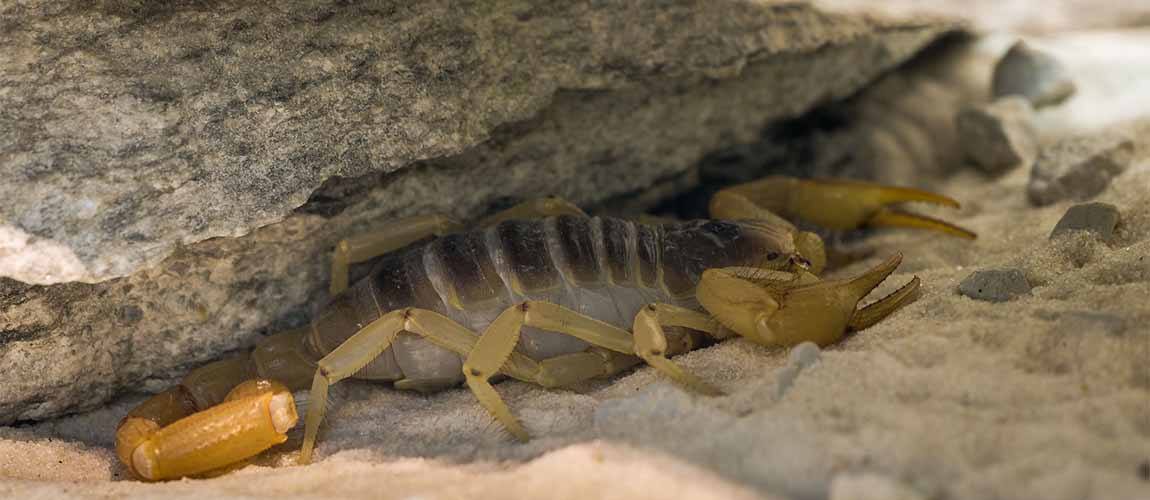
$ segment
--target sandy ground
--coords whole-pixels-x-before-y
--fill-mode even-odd
[[[319,447],[319,463],[305,467],[291,466],[298,441],[291,441],[245,468],[219,478],[150,485],[129,481],[110,448],[116,422],[139,397],[130,397],[97,411],[22,428],[0,428],[0,498],[215,497],[528,498],[943,498],[1150,499],[1150,175],[1150,127],[1141,125],[1137,159],[1098,200],[1118,205],[1123,219],[1113,243],[1105,244],[1084,235],[1050,241],[1047,236],[1071,202],[1035,209],[1024,199],[1028,171],[1018,170],[996,180],[963,172],[939,185],[941,191],[966,202],[962,210],[931,212],[979,232],[979,240],[968,242],[919,232],[887,231],[864,242],[877,255],[837,272],[852,275],[895,250],[906,254],[902,268],[877,293],[887,293],[917,274],[923,281],[922,297],[886,321],[823,351],[819,362],[801,371],[788,390],[779,391],[789,353],[735,340],[676,358],[681,364],[727,391],[727,397],[707,398],[686,394],[648,369],[574,391],[545,390],[515,381],[496,386],[536,438],[526,445],[513,442],[490,421],[465,389],[424,396],[347,382],[346,402],[330,416]],[[1035,287],[1030,295],[1005,303],[978,302],[957,294],[957,284],[974,270],[1001,267],[1020,268]]]

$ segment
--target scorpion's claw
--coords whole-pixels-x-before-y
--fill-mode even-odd
[[[781,309],[770,318],[766,324],[775,343],[793,345],[805,341],[813,341],[823,346],[836,342],[849,330],[859,330],[879,321],[913,299],[913,293],[919,285],[916,278],[899,290],[862,309],[858,309],[858,303],[891,274],[902,261],[902,254],[895,254],[876,266],[856,277],[845,279],[824,281],[788,290],[780,299]]]
[[[747,203],[738,203],[733,198],[743,198],[783,218],[797,218],[829,229],[846,230],[869,226],[887,226],[929,229],[972,240],[976,235],[971,231],[937,219],[892,208],[891,205],[908,202],[919,202],[958,208],[960,203],[948,197],[918,189],[888,186],[860,181],[836,179],[802,179],[774,176],[756,181],[731,187],[719,192],[712,202],[713,215],[723,218],[740,214],[726,214],[730,207],[744,207]]]
[[[915,278],[895,292],[863,308],[858,308],[858,303],[890,275],[902,261],[902,254],[896,254],[857,277],[838,280],[819,281],[813,277],[798,276],[795,280],[771,280],[770,275],[749,276],[735,268],[713,269],[705,272],[696,294],[700,304],[726,327],[752,341],[766,345],[795,345],[809,340],[823,346],[837,342],[849,331],[857,331],[873,325],[913,299],[920,282]]]

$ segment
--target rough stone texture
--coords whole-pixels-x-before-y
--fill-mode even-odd
[[[959,285],[958,289],[961,294],[976,300],[992,302],[1003,302],[1008,301],[1018,296],[1030,293],[1031,287],[1023,272],[1017,269],[994,269],[976,271],[963,280]]]
[[[963,153],[980,169],[989,174],[999,174],[1021,166],[1029,166],[1038,155],[1038,140],[1033,118],[1033,111],[1029,102],[1020,96],[1009,96],[987,105],[963,107],[955,117],[955,126]]]
[[[1066,32],[1083,31],[1107,31],[1107,29],[1144,27],[1150,24],[1150,5],[1145,2],[1124,0],[937,0],[933,1],[911,0],[818,0],[819,5],[838,9],[859,10],[873,14],[880,13],[893,16],[924,15],[943,16],[966,19],[979,31],[988,33],[999,32],[1041,34],[1057,33],[1064,37]]]
[[[6,27],[0,114],[4,176],[15,181],[0,185],[5,233],[0,233],[0,264],[28,281],[106,277],[159,261],[127,277],[102,283],[38,287],[0,279],[0,364],[10,376],[0,387],[0,422],[43,418],[98,405],[123,388],[156,390],[182,371],[306,319],[309,305],[322,303],[328,251],[339,237],[374,228],[394,216],[442,211],[466,220],[520,198],[554,193],[586,207],[641,188],[686,169],[711,149],[756,138],[765,125],[849,94],[953,27],[941,22],[893,21],[822,13],[805,4],[691,3],[672,5],[651,1],[564,7],[529,4],[449,7],[447,3],[422,3],[417,12],[389,3],[200,4],[130,9],[118,4],[29,3],[5,6]],[[82,266],[53,270],[28,264],[51,249],[53,266],[71,253]],[[177,243],[246,232],[243,238],[215,238],[181,247]],[[310,190],[330,175],[360,177],[332,179],[314,194]]]
[[[647,133],[639,143],[622,149],[582,144],[576,136],[532,153],[537,161],[661,165],[662,174],[685,168],[695,150],[743,138],[770,119],[793,116],[821,101],[847,95],[939,34],[942,25],[824,14],[805,4],[618,2],[587,4],[550,3],[362,2],[302,0],[290,2],[143,3],[128,1],[7,3],[2,11],[0,74],[0,164],[5,181],[0,191],[0,275],[31,283],[92,282],[123,276],[170,255],[177,246],[220,236],[237,236],[286,217],[326,179],[395,171],[416,161],[460,154],[493,137],[494,130],[537,117],[549,107],[548,119],[564,120],[556,92],[569,91],[565,104],[583,110],[582,100],[604,104],[602,93],[622,93],[618,109],[661,120],[628,124]],[[774,76],[736,105],[734,94],[710,104],[696,98],[717,80],[761,77]],[[852,65],[805,61],[815,51],[857,57]],[[567,152],[570,148],[595,150],[593,159]],[[605,138],[619,130],[599,127]]]
[[[1043,147],[1033,167],[1027,193],[1032,205],[1043,206],[1062,200],[1084,200],[1096,196],[1108,187],[1112,179],[1127,169],[1134,151],[1134,143],[1122,133],[1105,132],[1067,137]]]
[[[1050,235],[1050,239],[1076,231],[1085,231],[1093,233],[1104,241],[1110,241],[1120,220],[1120,213],[1117,207],[1107,203],[1093,202],[1070,207],[1053,229]]]
[[[1019,41],[1008,50],[994,68],[992,90],[994,97],[998,98],[1014,95],[1024,96],[1036,108],[1060,104],[1075,93],[1076,87],[1065,67],[1056,59],[1050,55],[1031,47],[1023,41]]]

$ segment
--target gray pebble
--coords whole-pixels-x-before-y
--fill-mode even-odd
[[[1069,199],[1086,200],[1103,192],[1109,185],[1112,179],[1125,171],[1131,160],[1134,150],[1133,142],[1129,138],[1113,133],[1101,133],[1066,138],[1043,148],[1034,164],[1027,190],[1030,202],[1038,207]]]
[[[1032,48],[1022,40],[1013,45],[994,67],[992,91],[995,98],[1011,95],[1024,96],[1037,108],[1061,103],[1075,93],[1076,87],[1063,65],[1050,55]]]
[[[779,399],[783,398],[788,390],[792,387],[801,369],[799,366],[791,364],[776,371],[776,397]]]
[[[995,302],[1004,302],[1021,295],[1030,293],[1031,287],[1022,271],[1015,269],[993,269],[976,271],[961,282],[958,289],[961,294],[976,300]]]
[[[1077,231],[1086,231],[1097,234],[1104,241],[1110,241],[1120,219],[1120,214],[1118,208],[1111,204],[1096,202],[1081,204],[1070,207],[1053,229],[1050,235],[1051,240],[1060,235],[1067,234]]]
[[[818,345],[813,342],[807,341],[797,345],[790,350],[789,359],[790,364],[797,366],[800,370],[808,367],[818,362],[821,356],[821,351]]]
[[[966,157],[985,172],[993,174],[1001,173],[1023,165],[1029,166],[1036,159],[1038,148],[1037,136],[1033,120],[1033,110],[1029,101],[1020,96],[1008,96],[986,105],[965,107],[956,114],[955,123],[960,145]]]

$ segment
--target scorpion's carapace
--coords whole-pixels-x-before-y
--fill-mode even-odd
[[[180,386],[150,399],[127,416],[117,431],[117,454],[137,476],[153,480],[200,474],[241,461],[282,441],[296,420],[291,392],[310,389],[300,463],[309,463],[324,413],[329,386],[349,377],[390,382],[398,389],[433,391],[466,383],[483,406],[515,436],[526,440],[529,435],[489,382],[497,373],[547,387],[564,387],[590,378],[611,376],[642,362],[699,393],[719,394],[720,390],[671,361],[670,356],[696,348],[706,335],[719,340],[736,334],[766,345],[790,345],[809,340],[825,345],[839,340],[846,332],[871,326],[913,298],[918,279],[861,310],[856,304],[898,267],[901,256],[895,256],[856,278],[823,282],[818,277],[827,259],[819,236],[800,231],[780,216],[797,217],[834,228],[886,225],[925,227],[968,238],[974,234],[929,218],[895,213],[887,206],[905,200],[957,205],[950,199],[921,191],[851,182],[770,178],[721,191],[711,206],[718,219],[651,226],[616,218],[589,218],[568,202],[537,199],[492,216],[471,231],[444,217],[419,216],[397,221],[379,233],[343,241],[337,247],[333,265],[332,300],[307,328],[266,338],[246,357],[217,362],[193,371]],[[347,266],[385,253],[366,278],[348,287]]]

